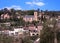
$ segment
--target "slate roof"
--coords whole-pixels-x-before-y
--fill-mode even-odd
[[[26,15],[25,18],[34,18],[34,15]]]

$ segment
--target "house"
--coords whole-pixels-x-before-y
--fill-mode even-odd
[[[7,23],[0,23],[1,25],[2,27],[2,25],[9,26],[12,24],[9,22],[5,22]]]
[[[34,16],[32,15],[27,15],[22,19],[25,20],[27,23],[27,21],[32,22],[34,20]]]
[[[15,34],[15,32],[13,31],[9,31],[9,36],[14,36]]]
[[[42,23],[38,23],[37,26],[35,26],[32,24],[28,26],[29,32],[30,32],[30,36],[39,35],[40,35],[41,31],[42,31],[43,27]]]
[[[33,30],[30,31],[30,36],[33,36],[38,35],[38,31],[36,30],[31,31]]]
[[[60,16],[58,16],[58,19],[60,19]]]
[[[2,30],[1,32],[0,30],[0,34],[7,35],[9,35],[9,30]]]
[[[23,34],[24,29],[22,28],[14,28],[15,34],[15,35],[19,34]]]
[[[36,26],[35,26],[32,24],[31,23],[28,27],[29,30],[36,30]]]
[[[20,15],[17,11],[16,14],[16,18],[20,19],[21,17],[21,13]]]
[[[10,15],[7,13],[5,14],[1,14],[1,19],[10,19]]]
[[[30,22],[34,21],[38,21],[38,12],[36,11],[35,10],[34,15],[26,15],[23,17],[23,21],[24,19],[27,23],[29,21]]]
[[[41,21],[42,21],[42,20],[45,16],[44,17],[44,12],[39,12],[38,15],[38,20]]]
[[[9,30],[4,30],[4,34],[8,34],[7,35],[9,34]]]
[[[38,35],[38,32],[36,26],[32,25],[29,25],[28,29],[29,29],[30,36]]]
[[[24,30],[24,28],[22,27],[17,27],[13,28],[15,30],[11,30],[5,29],[0,31],[0,34],[3,34],[14,37],[22,37],[26,34],[23,33],[28,33],[29,31],[28,30]]]
[[[23,37],[24,35],[25,30],[24,29],[19,27],[15,27],[13,31],[9,31],[9,36],[19,37]]]
[[[37,25],[37,29],[39,36],[41,32],[43,28],[43,27],[42,23],[40,23]]]
[[[60,27],[60,18],[57,22],[57,24],[56,24],[59,29]]]
[[[44,15],[47,20],[51,19],[50,18],[50,16],[48,15]]]

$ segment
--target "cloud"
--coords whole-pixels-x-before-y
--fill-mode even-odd
[[[34,7],[34,5],[39,6],[44,6],[45,4],[45,3],[40,1],[40,2],[37,0],[38,1],[28,2],[24,2],[29,5],[33,5]]]
[[[26,4],[32,4],[32,2],[26,2]]]
[[[42,2],[35,2],[32,4],[39,6],[44,6],[46,4]]]
[[[7,7],[9,6],[5,7],[3,7],[9,9],[14,8],[16,10],[21,10],[22,8],[21,7],[16,5],[12,5],[12,6]]]

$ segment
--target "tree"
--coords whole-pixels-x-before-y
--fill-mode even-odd
[[[30,10],[26,12],[29,14],[27,15],[34,15],[34,10]]]
[[[57,43],[57,32],[56,34],[57,28],[56,24],[57,22],[55,18],[51,21],[55,21],[53,22],[54,28],[53,26],[54,31],[53,29],[54,35],[54,43]]]
[[[33,43],[33,41],[29,38],[31,37],[25,37],[22,39],[22,43]]]
[[[17,19],[19,18],[17,18],[13,20],[14,22],[15,23],[10,25],[13,26],[24,26],[25,24],[25,20],[24,22],[23,18]]]
[[[11,19],[15,19],[15,14],[16,10],[12,8],[11,10],[10,8],[12,17]]]
[[[43,43],[52,43],[52,41],[54,37],[53,32],[52,33],[50,26],[49,28],[47,24],[44,24],[44,26],[40,36],[40,42]]]
[[[57,41],[56,30],[57,26],[56,28],[56,21],[54,17],[52,21],[47,21],[43,23],[43,29],[41,33],[40,40],[41,43],[57,43]],[[50,25],[53,25],[53,27],[48,26]]]
[[[32,21],[32,25],[33,23],[35,26],[40,22],[38,21]]]
[[[30,39],[34,41],[38,38],[40,37],[37,35],[33,36],[30,36]]]
[[[13,37],[11,37],[3,34],[1,35],[0,36],[0,43],[12,43],[13,41]]]

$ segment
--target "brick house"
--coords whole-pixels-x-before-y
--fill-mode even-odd
[[[30,36],[38,35],[38,32],[36,26],[32,25],[29,25],[28,29],[29,29]]]
[[[31,22],[34,21],[38,21],[38,15],[37,17],[38,13],[36,10],[34,13],[34,15],[26,15],[23,17],[23,21],[24,19],[27,23],[27,21]]]
[[[7,13],[5,14],[1,14],[1,19],[10,19],[10,15]]]

